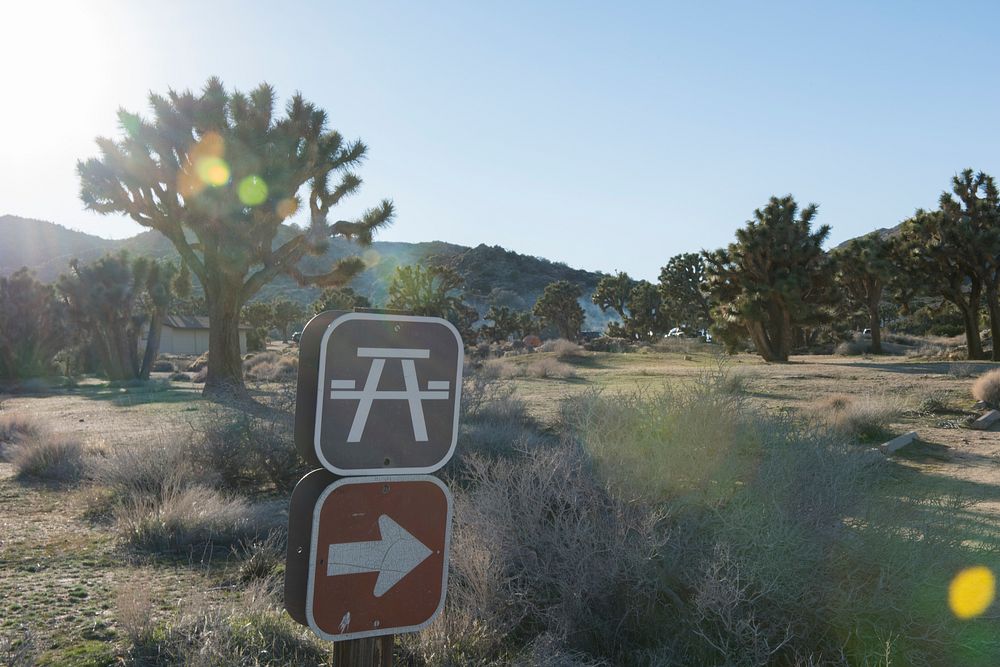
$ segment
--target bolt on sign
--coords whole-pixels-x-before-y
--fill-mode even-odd
[[[452,457],[457,440],[464,351],[460,335],[449,321],[439,318],[349,312],[335,319],[327,328],[320,342],[313,446],[316,457],[322,466],[339,475],[365,475],[395,473],[428,473],[437,470]]]
[[[341,479],[326,488],[316,502],[311,533],[305,612],[309,627],[321,638],[337,641],[420,630],[431,622],[443,607],[446,590],[452,507],[450,492],[440,480],[430,475],[358,477]]]

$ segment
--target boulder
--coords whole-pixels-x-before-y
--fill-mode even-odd
[[[971,427],[976,430],[988,430],[991,426],[1000,421],[1000,411],[994,409],[985,413],[972,424]]]
[[[916,441],[917,437],[917,433],[913,431],[897,437],[881,445],[880,450],[885,454],[892,454]]]

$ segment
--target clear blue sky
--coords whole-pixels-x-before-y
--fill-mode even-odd
[[[284,99],[296,90],[328,110],[333,126],[370,147],[362,191],[345,208],[345,216],[390,196],[398,206],[397,222],[381,239],[495,244],[589,269],[622,270],[650,280],[674,253],[719,247],[770,195],[792,193],[801,203],[816,202],[835,243],[878,227],[892,226],[919,207],[932,207],[954,173],[967,166],[1000,175],[1000,88],[998,81],[1000,7],[994,3],[843,2],[511,3],[459,2],[95,2],[21,3],[5,9],[0,38],[5,100],[0,111],[5,146],[0,152],[0,212],[46,219],[103,236],[127,236],[140,230],[132,223],[83,211],[78,199],[75,160],[95,154],[94,135],[114,133],[117,106],[145,111],[147,91],[200,87],[212,73],[240,89],[268,80]]]

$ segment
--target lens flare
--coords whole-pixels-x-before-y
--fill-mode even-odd
[[[195,169],[198,176],[205,184],[215,187],[219,187],[228,183],[230,176],[230,172],[228,164],[221,157],[203,157],[196,161],[195,165]]]
[[[298,207],[298,202],[293,198],[284,198],[277,203],[276,210],[277,214],[283,219],[289,217],[295,213]]]
[[[251,175],[241,180],[238,185],[237,192],[239,200],[246,206],[256,206],[262,203],[267,199],[268,193],[268,188],[266,182],[261,178],[255,175]]]
[[[229,182],[230,174],[229,166],[223,158],[225,151],[225,142],[221,135],[215,132],[208,132],[199,139],[190,149],[188,157],[188,163],[178,175],[178,189],[185,198],[196,196],[207,186],[219,187]]]
[[[963,619],[970,619],[980,615],[987,609],[994,600],[996,584],[995,578],[990,569],[984,566],[975,566],[960,571],[954,578],[949,586],[948,597],[949,606],[956,617]]]

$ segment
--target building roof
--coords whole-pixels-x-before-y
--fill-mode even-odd
[[[177,329],[199,329],[206,330],[210,329],[210,322],[208,317],[204,316],[182,315],[167,315],[162,325]],[[250,326],[240,325],[240,330],[249,330]]]

